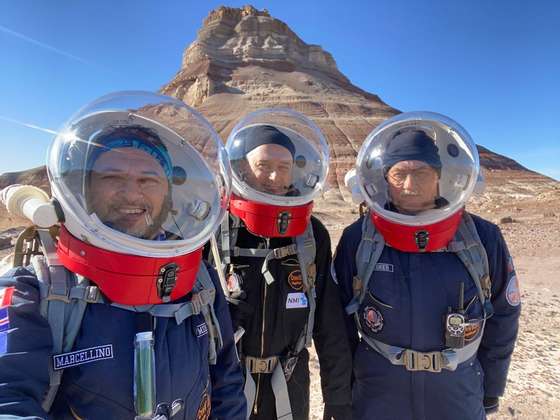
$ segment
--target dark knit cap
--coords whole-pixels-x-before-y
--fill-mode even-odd
[[[289,137],[273,126],[267,125],[256,125],[243,130],[244,150],[238,151],[245,154],[243,156],[239,156],[236,158],[241,158],[257,147],[266,144],[274,144],[279,145],[287,149],[293,158],[296,150],[294,144]]]
[[[389,143],[383,157],[383,166],[385,173],[394,165],[399,162],[404,161],[415,160],[424,162],[439,171],[442,165],[439,155],[439,150],[432,138],[423,131],[419,130],[406,130],[408,131],[398,132]]]

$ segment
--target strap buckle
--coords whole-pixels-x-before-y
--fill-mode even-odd
[[[275,259],[280,259],[293,254],[297,253],[296,247],[293,243],[292,245],[288,245],[283,247],[277,248],[276,248],[271,251]]]
[[[256,357],[246,356],[246,360],[248,364],[248,367],[251,373],[259,373],[257,374],[271,373],[273,372],[279,360],[277,356],[273,356],[266,358],[260,358]]]
[[[85,288],[84,299],[87,303],[97,303],[99,299],[100,294],[99,289],[97,286],[88,286]]]
[[[443,357],[441,352],[420,352],[409,349],[405,349],[401,354],[405,368],[409,371],[427,371],[435,373],[441,372],[443,365]]]

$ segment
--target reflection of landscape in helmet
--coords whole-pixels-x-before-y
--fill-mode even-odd
[[[428,113],[405,113],[388,120],[373,131],[364,142],[357,161],[357,171],[360,189],[369,207],[389,218],[410,224],[435,222],[456,211],[466,203],[474,187],[479,169],[478,157],[475,144],[465,130],[452,120],[438,114]],[[438,193],[436,198],[435,209],[423,211],[414,218],[390,211],[392,209],[387,174],[390,168],[402,161],[419,161],[434,169],[438,173],[437,184]]]
[[[66,218],[66,226],[71,233],[82,240],[117,251],[138,255],[155,256],[178,255],[200,247],[208,238],[225,213],[225,204],[229,195],[229,164],[224,154],[220,139],[212,128],[198,113],[179,101],[159,95],[142,92],[123,92],[102,98],[78,112],[60,132],[49,152],[48,171],[54,195],[60,202]],[[165,197],[165,205],[158,220],[151,221],[161,234],[151,240],[132,238],[115,227],[107,229],[95,214],[91,215],[92,206],[99,198],[90,196],[92,169],[115,151],[142,156],[151,161],[164,180],[161,190]]]

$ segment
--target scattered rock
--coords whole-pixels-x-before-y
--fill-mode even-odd
[[[501,218],[500,217],[499,224],[504,224],[513,223],[514,221],[514,219],[510,216],[506,216]]]

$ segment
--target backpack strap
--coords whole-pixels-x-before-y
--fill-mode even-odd
[[[212,290],[211,296],[212,300],[211,303],[201,306],[201,311],[208,327],[209,335],[209,354],[208,358],[210,364],[215,365],[217,361],[217,353],[223,346],[223,339],[219,322],[214,309],[215,289],[214,285],[210,277],[206,264],[201,263],[197,277],[196,291],[200,294],[201,291],[208,290]]]
[[[79,284],[76,276],[66,270],[60,263],[57,257],[54,242],[48,230],[37,229],[39,236],[43,255],[35,255],[31,257],[31,263],[37,276],[40,290],[40,314],[47,319],[50,325],[53,343],[53,355],[71,351],[80,328],[87,304],[89,303],[88,296],[99,296],[96,286],[90,286],[84,278]],[[49,365],[49,387],[42,402],[42,407],[47,413],[52,406],[61,382],[64,369],[54,370],[52,365]],[[83,300],[70,297],[71,294],[85,296]]]
[[[376,229],[368,214],[366,214],[362,222],[362,237],[356,253],[356,264],[357,274],[353,279],[353,297],[349,304],[346,306],[345,310],[348,315],[356,314],[363,300],[376,265],[383,251],[385,244],[383,237]]]
[[[486,251],[479,236],[472,218],[467,212],[464,212],[462,220],[454,237],[447,247],[447,251],[455,253],[465,266],[477,288],[480,300],[483,305],[485,319],[489,317],[493,314],[493,309],[490,301],[491,295],[491,282],[489,274],[489,265]]]
[[[297,355],[304,347],[311,347],[312,336],[314,327],[314,320],[316,305],[316,292],[315,288],[316,272],[316,266],[315,262],[316,256],[316,244],[313,231],[312,223],[309,222],[304,233],[295,238],[298,260],[302,276],[303,285],[306,293],[309,304],[309,309],[308,320],[305,328],[297,342],[294,351]]]

